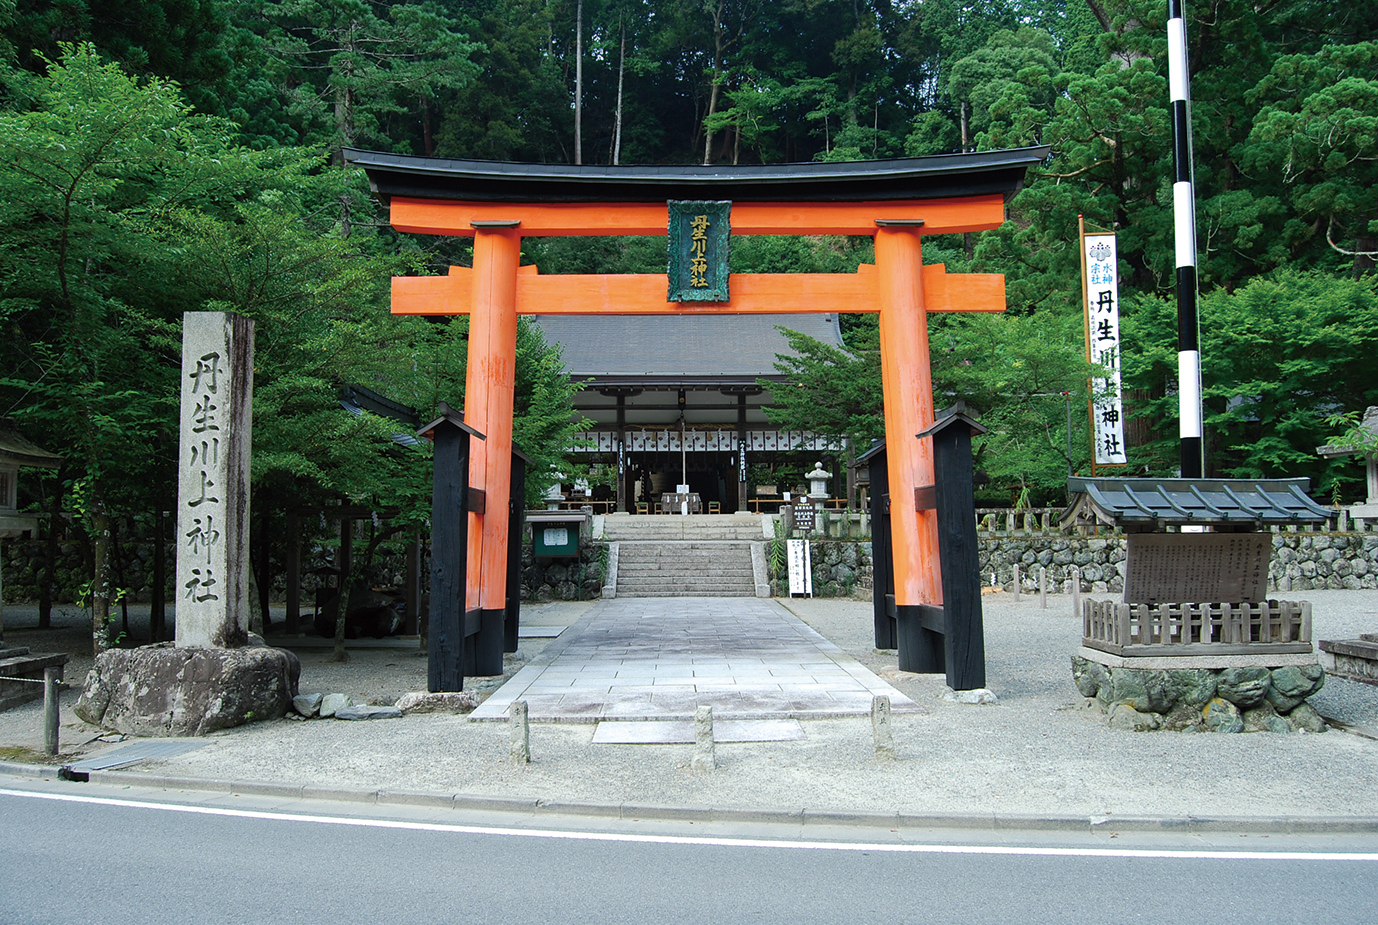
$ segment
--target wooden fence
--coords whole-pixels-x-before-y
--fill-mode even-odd
[[[1083,645],[1125,657],[1139,656],[1208,655],[1311,652],[1311,603],[1298,601],[1270,601],[1255,603],[1209,603],[1129,604],[1110,601],[1083,600]]]

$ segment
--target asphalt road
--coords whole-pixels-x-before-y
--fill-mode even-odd
[[[627,925],[671,923],[964,923],[1168,922],[1371,923],[1378,919],[1378,836],[1192,836],[1098,833],[901,832],[852,828],[813,832],[758,826],[707,827],[682,823],[474,816],[429,808],[371,807],[42,782],[0,782],[0,924],[45,923],[395,923],[454,922]]]

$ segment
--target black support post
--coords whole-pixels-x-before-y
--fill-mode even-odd
[[[525,486],[527,466],[533,461],[514,448],[511,467],[509,510],[509,539],[507,561],[506,600],[506,613],[504,622],[503,651],[507,653],[516,653],[519,643],[521,580],[525,503]]]
[[[873,602],[875,646],[879,649],[897,649],[897,636],[892,553],[890,526],[887,460],[884,443],[880,442],[857,460],[868,465],[870,484],[870,507],[872,538]]]
[[[935,496],[943,602],[942,654],[948,686],[955,690],[975,690],[986,686],[982,611],[975,517],[971,436],[986,432],[984,428],[962,412],[963,404],[959,403],[953,411],[917,436],[932,438],[935,470]]]
[[[466,659],[465,645],[466,627],[465,603],[469,500],[469,441],[472,436],[484,436],[463,423],[460,416],[442,403],[442,417],[419,431],[434,440],[434,468],[431,524],[432,532],[432,555],[430,612],[428,632],[428,691],[462,691]]]

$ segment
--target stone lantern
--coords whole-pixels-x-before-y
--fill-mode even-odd
[[[821,461],[815,463],[815,468],[804,476],[810,481],[809,498],[815,500],[823,500],[828,498],[827,483],[832,474],[823,469],[823,465]]]

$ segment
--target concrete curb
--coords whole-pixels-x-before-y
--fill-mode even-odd
[[[351,788],[267,782],[178,777],[113,770],[90,772],[89,782],[104,785],[354,803],[381,806],[415,806],[471,812],[497,812],[539,817],[577,816],[632,821],[675,821],[898,830],[969,830],[989,833],[1008,832],[1239,834],[1378,834],[1378,815],[1330,817],[1292,816],[1224,817],[1187,817],[958,814],[945,815],[776,809],[581,803],[471,794]],[[57,779],[58,767],[0,761],[0,776]]]

